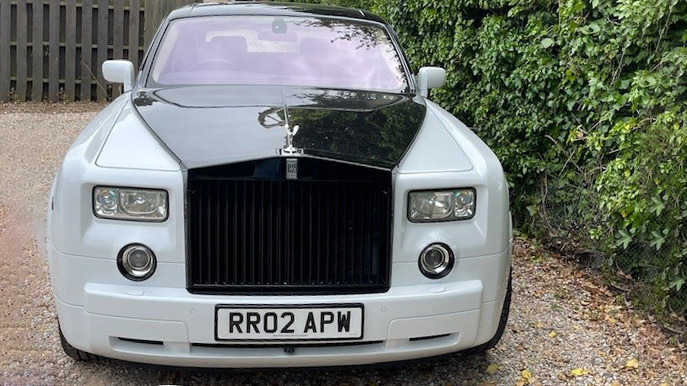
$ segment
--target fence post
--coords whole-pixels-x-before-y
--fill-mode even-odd
[[[10,71],[11,67],[10,55],[11,33],[10,25],[11,21],[11,6],[9,1],[2,1],[0,4],[0,101],[4,101],[8,100],[9,96],[11,77]]]
[[[16,50],[17,54],[17,71],[16,90],[18,101],[26,101],[27,97],[27,82],[28,64],[29,66],[27,51],[28,36],[27,31],[28,27],[27,4],[26,0],[17,0],[17,25],[27,26],[24,28],[17,28],[17,46]]]
[[[67,0],[65,16],[66,30],[65,40],[66,45],[65,50],[65,88],[64,88],[66,99],[69,101],[75,101],[75,87],[76,65],[79,59],[77,58],[76,51],[76,38],[77,28],[76,5],[76,0]]]
[[[91,90],[93,74],[92,63],[92,21],[93,11],[92,0],[83,0],[81,7],[82,20],[81,41],[81,60],[79,65],[80,81],[81,82],[80,97],[82,101],[91,101]]]
[[[139,0],[130,0],[129,27],[129,39],[128,58],[134,65],[137,71],[139,67],[139,50],[140,34],[139,30],[140,16],[140,4]]]
[[[98,84],[97,89],[97,101],[107,101],[107,94],[106,83],[102,75],[102,63],[108,59],[108,34],[109,12],[109,0],[99,0],[97,13],[98,17],[97,22],[97,26],[98,30],[97,35],[97,55],[96,68],[92,69],[97,76],[97,80]]]
[[[111,59],[123,59],[123,45],[124,23],[124,0],[119,0],[114,2],[113,25],[113,49]],[[113,85],[112,90],[111,100],[116,99],[121,93],[121,85]]]
[[[144,16],[145,20],[144,37],[144,50],[147,51],[151,44],[152,40],[157,28],[156,19],[157,21],[157,14],[159,3],[152,0],[145,0]]]
[[[48,71],[49,75],[48,80],[48,99],[52,102],[56,102],[59,88],[60,50],[59,42],[60,38],[60,5],[59,0],[50,0],[49,5],[49,41],[48,64]]]
[[[32,100],[37,101],[41,101],[43,97],[43,79],[44,74],[43,67],[43,27],[44,16],[43,7],[43,0],[33,0],[32,7],[33,14],[32,37],[32,48],[31,52],[32,64]]]

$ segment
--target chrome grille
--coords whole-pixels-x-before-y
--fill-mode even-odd
[[[390,172],[323,160],[300,159],[298,180],[285,179],[286,160],[282,158],[272,159],[189,171],[188,196],[188,287],[191,292],[228,294],[235,293],[287,293],[291,294],[384,292],[389,286],[391,215]]]

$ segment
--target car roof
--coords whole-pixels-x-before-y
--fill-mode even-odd
[[[364,10],[331,6],[318,5],[298,3],[285,3],[261,1],[224,1],[226,2],[208,3],[196,3],[176,10],[169,14],[168,20],[182,18],[208,16],[239,15],[291,16],[317,16],[347,18],[377,22],[387,24],[379,16]]]

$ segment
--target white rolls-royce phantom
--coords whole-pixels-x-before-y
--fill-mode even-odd
[[[162,24],[138,72],[127,60],[107,61],[101,70],[108,81],[122,84],[124,92],[86,126],[68,152],[54,180],[48,203],[48,255],[62,345],[67,355],[81,361],[101,356],[136,362],[173,366],[258,368],[356,365],[424,358],[463,351],[481,352],[495,346],[504,332],[509,310],[512,235],[507,184],[501,165],[491,150],[464,124],[427,98],[429,89],[444,85],[444,69],[424,66],[413,76],[392,29],[380,18],[365,11],[332,7],[269,3],[230,4],[198,4],[173,11]]]

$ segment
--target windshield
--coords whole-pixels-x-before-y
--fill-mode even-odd
[[[408,83],[398,54],[385,29],[375,24],[337,19],[305,17],[239,16],[219,16],[215,17],[198,17],[174,20],[170,23],[154,60],[149,81],[158,85],[201,85],[212,84],[235,85],[278,85],[402,92],[407,89]]]

